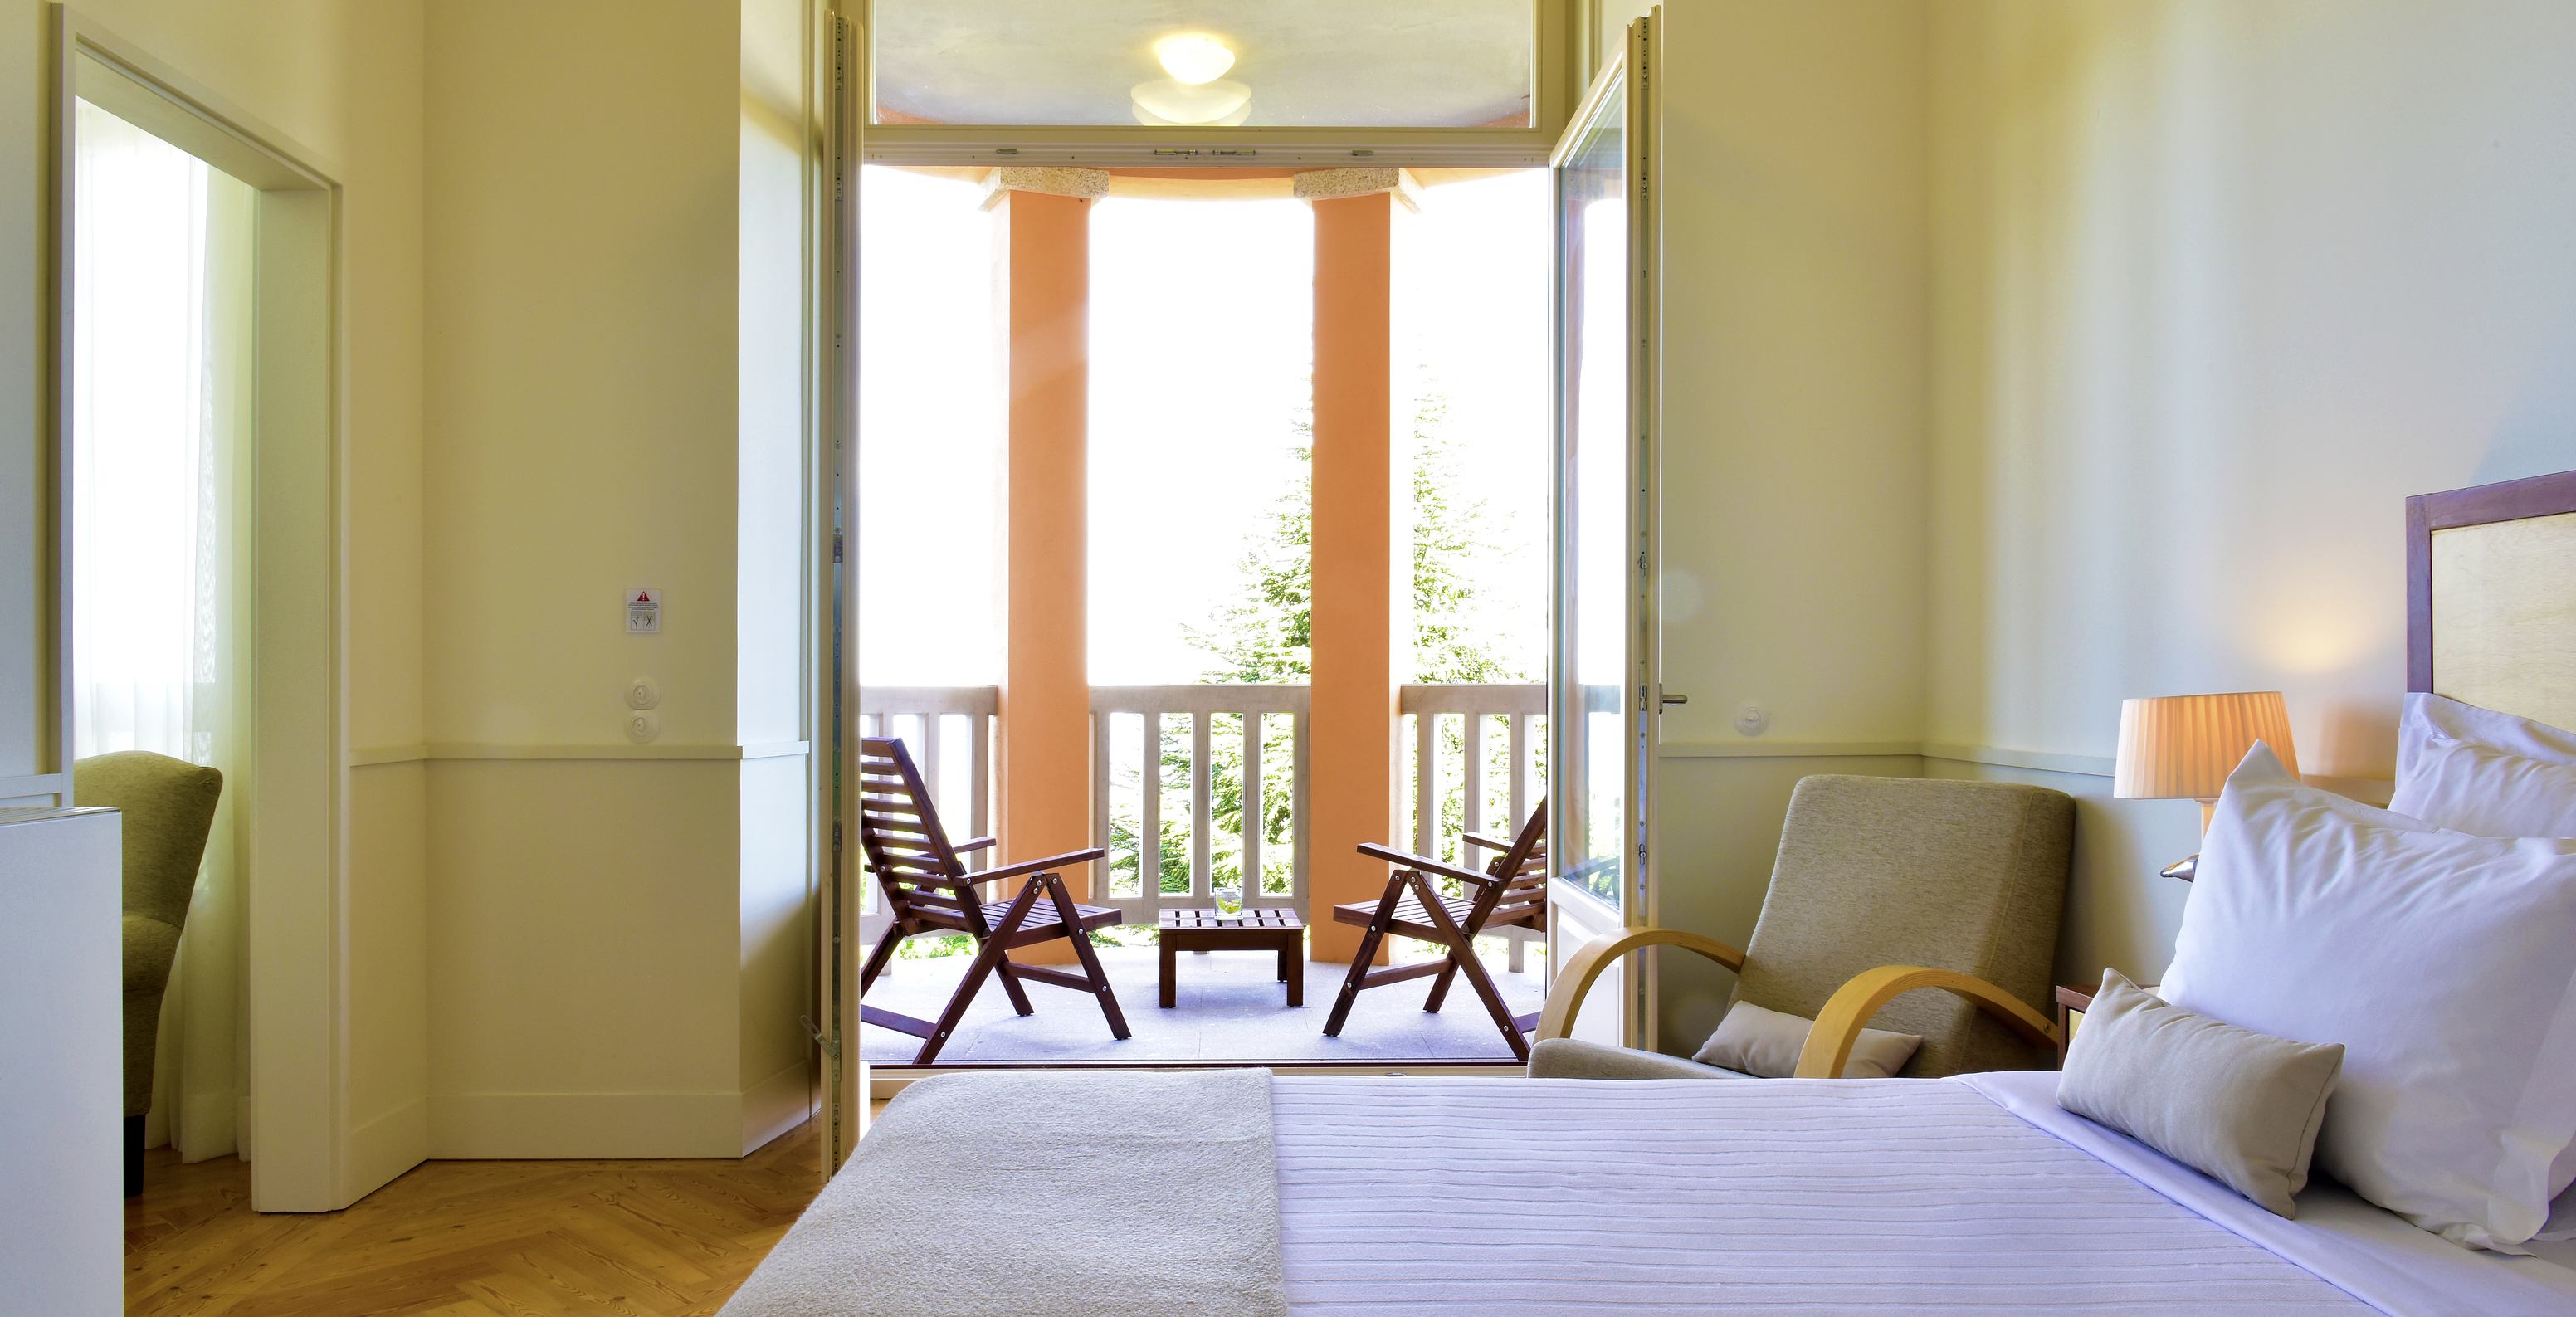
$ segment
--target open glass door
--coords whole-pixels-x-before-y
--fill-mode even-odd
[[[830,653],[832,674],[830,851],[820,900],[817,999],[822,1164],[827,1176],[839,1170],[864,1133],[870,1086],[859,1042],[859,977],[865,954],[883,919],[870,917],[857,837],[844,835],[842,820],[856,818],[855,739],[859,733],[860,676],[857,670],[859,333],[859,173],[865,46],[859,25],[835,13],[820,14],[817,73],[831,90],[825,157],[830,244],[825,323],[828,429],[835,466],[834,557]]]
[[[1556,380],[1550,763],[1552,818],[1550,904],[1551,965],[1597,936],[1654,922],[1651,835],[1655,767],[1654,716],[1660,705],[1651,586],[1657,547],[1655,524],[1653,209],[1648,196],[1655,18],[1630,25],[1624,50],[1596,79],[1553,157],[1556,257],[1553,308]],[[1652,1036],[1651,965],[1642,959],[1605,970],[1573,1025],[1572,1036],[1631,1047]]]

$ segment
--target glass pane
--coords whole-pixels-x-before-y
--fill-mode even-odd
[[[991,223],[971,182],[870,166],[861,181],[860,374],[859,484],[865,501],[855,517],[861,615],[857,630],[859,674],[868,686],[977,686],[1002,677],[1001,565],[996,559],[1002,462]],[[908,546],[934,545],[937,553],[908,551]]]
[[[1356,0],[1209,0],[1189,6],[1096,4],[1065,0],[879,0],[874,9],[877,122],[1042,125],[1176,124],[1215,126],[1427,127],[1528,126],[1534,73],[1535,7],[1531,0],[1425,0],[1400,6]]]
[[[1567,796],[1558,834],[1563,876],[1575,887],[1621,909],[1627,719],[1622,694],[1628,666],[1628,499],[1627,215],[1623,157],[1624,107],[1616,93],[1602,105],[1576,152],[1559,172],[1563,311],[1563,521],[1564,661],[1562,672],[1579,720],[1565,743]]]

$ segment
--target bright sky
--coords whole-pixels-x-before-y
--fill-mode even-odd
[[[1195,683],[1211,662],[1185,635],[1244,588],[1237,564],[1295,475],[1287,454],[1306,409],[1311,365],[1311,211],[1300,201],[1196,202],[1108,198],[1092,216],[1090,669],[1095,685]],[[1000,676],[992,527],[997,513],[999,418],[993,360],[990,218],[976,210],[973,184],[870,167],[862,178],[862,618],[904,617],[904,627],[861,627],[862,678],[871,685],[985,684]],[[1448,431],[1470,449],[1456,491],[1489,504],[1505,551],[1478,557],[1475,574],[1486,601],[1477,622],[1534,681],[1541,675],[1545,623],[1547,203],[1545,173],[1535,171],[1430,189],[1423,214],[1399,226],[1395,267],[1397,389],[1449,397]]]

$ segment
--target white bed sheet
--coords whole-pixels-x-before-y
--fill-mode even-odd
[[[2328,1280],[2393,1317],[2442,1314],[2492,1314],[2496,1317],[2576,1313],[2576,1272],[2545,1258],[2472,1251],[2443,1239],[2359,1198],[2350,1189],[2320,1176],[2299,1196],[2296,1220],[2277,1217],[2205,1175],[2177,1163],[2139,1141],[2067,1112],[2055,1104],[2056,1072],[2032,1071],[1964,1075],[1958,1082],[1980,1091],[2016,1115],[2227,1229]]]
[[[1986,1092],[1947,1080],[1706,1082],[1292,1077],[1273,1081],[1285,1271],[1292,1310],[1302,1317],[1408,1313],[1518,1317],[1581,1312],[1985,1313],[2030,1310],[2099,1314],[2270,1312],[2367,1315],[2354,1283],[2394,1317],[2576,1312],[2576,1299],[2530,1279],[2533,1259],[2508,1264],[2470,1254],[2358,1202],[2321,1199],[2298,1241],[2264,1242],[2142,1180],[2133,1169],[2006,1109],[2054,1091],[2022,1081]],[[2402,1238],[2378,1239],[2371,1214],[2449,1253],[2419,1255]],[[2390,1279],[2425,1267],[2444,1279],[2413,1287]]]

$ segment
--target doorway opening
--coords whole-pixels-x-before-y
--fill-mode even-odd
[[[1310,198],[1293,170],[1097,170],[1096,195],[1024,194],[1003,170],[867,167],[861,174],[859,490],[855,531],[860,733],[904,739],[954,840],[998,832],[1001,845],[966,859],[977,868],[1096,845],[1108,854],[1080,877],[1082,900],[1123,916],[1091,936],[1136,1036],[1116,1041],[1087,1002],[1040,987],[1025,1018],[988,982],[938,1064],[1510,1064],[1507,1043],[1465,991],[1432,1016],[1413,987],[1364,993],[1339,1038],[1322,1034],[1359,931],[1333,922],[1334,904],[1377,900],[1389,868],[1345,853],[1357,839],[1476,868],[1462,834],[1510,834],[1547,793],[1550,194],[1546,170],[1379,170],[1370,265],[1318,224],[1344,197]],[[1270,950],[1180,955],[1171,1009],[1160,1008],[1159,923],[1166,913],[1231,902],[1293,914],[1307,924],[1304,1009],[1286,1008]],[[932,932],[907,941],[866,1000],[919,1018],[936,1018],[972,957],[967,936]],[[1537,1011],[1548,979],[1545,935],[1516,929],[1479,939],[1479,956],[1516,1014]],[[871,1025],[861,1043],[872,1067],[903,1067],[921,1040]],[[1335,724],[1336,681],[1381,695],[1375,726]],[[880,895],[869,891],[863,943],[887,935]],[[1438,959],[1435,945],[1391,940],[1394,961]],[[1347,780],[1372,773],[1381,787],[1352,802]],[[1375,635],[1350,630],[1352,610],[1375,617]]]
[[[328,1210],[348,1203],[386,1150],[359,1145],[345,1126],[348,970],[340,948],[346,760],[339,741],[345,623],[339,595],[338,188],[306,156],[72,11],[59,11],[52,107],[57,163],[54,506],[63,546],[57,583],[59,805],[146,804],[116,798],[151,785],[107,786],[103,757],[140,751],[224,775],[201,864],[173,855],[161,898],[142,902],[128,870],[128,932],[167,953],[165,993],[129,1000],[128,1037],[153,1039],[149,1062],[129,1065],[129,1141],[172,1142],[184,1160],[253,1153],[252,1202],[259,1211]]]

